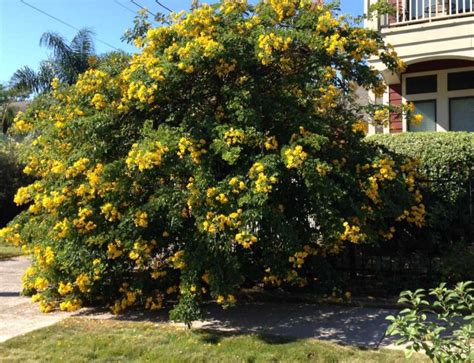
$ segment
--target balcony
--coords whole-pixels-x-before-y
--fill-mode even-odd
[[[474,15],[474,0],[389,0],[394,6],[396,10],[395,14],[383,16],[380,20],[380,28],[386,27],[401,26],[427,22],[457,18]]]

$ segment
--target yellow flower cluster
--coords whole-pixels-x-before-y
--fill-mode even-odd
[[[224,135],[224,140],[228,145],[232,145],[239,144],[243,142],[245,138],[245,134],[242,130],[238,129],[234,129],[232,126]]]
[[[89,69],[84,73],[80,75],[78,80],[75,86],[76,91],[80,94],[89,95],[101,90],[106,89],[110,80],[110,75],[103,71],[96,69]]]
[[[275,136],[274,136],[267,138],[265,141],[264,146],[266,150],[274,150],[278,149],[278,142]]]
[[[101,213],[107,221],[112,222],[120,219],[121,215],[115,207],[110,203],[107,203],[100,207]]]
[[[325,47],[328,54],[332,56],[333,55],[337,52],[344,52],[345,48],[344,48],[348,41],[347,38],[344,37],[337,33],[336,33],[325,39]]]
[[[135,291],[131,291],[128,289],[129,287],[128,283],[123,283],[121,288],[118,291],[124,294],[122,299],[120,300],[116,300],[114,304],[115,305],[113,305],[109,307],[112,313],[114,314],[118,314],[129,307],[134,305],[137,301],[138,296],[142,294],[140,290]]]
[[[390,181],[395,179],[397,175],[394,169],[395,163],[391,158],[386,157],[372,164],[373,169],[377,170],[377,172],[369,177],[368,178],[368,185],[365,189],[365,194],[376,204],[380,202],[379,191],[380,186],[385,180]],[[362,167],[358,166],[358,173],[361,169],[363,170],[367,170],[371,167],[367,164]]]
[[[236,69],[237,61],[233,58],[230,62],[226,62],[222,57],[219,61],[218,65],[216,67],[216,73],[217,73],[219,77],[223,78],[227,75],[232,72]]]
[[[236,13],[240,13],[246,10],[248,5],[247,0],[224,0],[220,6],[220,10],[224,15],[228,15]]]
[[[0,229],[0,239],[5,240],[6,242],[15,246],[19,246],[21,243],[21,237],[17,230],[16,230],[19,226],[18,224],[13,227],[10,226],[6,227]]]
[[[30,131],[34,128],[33,124],[21,118],[24,116],[23,112],[19,111],[21,112],[18,112],[14,120],[12,127],[12,131],[20,133],[26,133]]]
[[[232,177],[229,181],[229,185],[233,187],[232,193],[237,194],[246,189],[246,185],[245,182],[236,177]]]
[[[289,257],[289,262],[293,263],[293,267],[296,268],[301,268],[305,261],[307,257],[312,255],[316,255],[316,250],[308,245],[303,246],[303,251],[299,252],[297,252],[292,256]]]
[[[382,108],[384,109],[379,109],[374,111],[373,118],[374,123],[380,125],[386,125],[388,122],[389,118],[389,114],[390,112],[388,108]]]
[[[218,304],[228,306],[234,305],[236,303],[236,299],[234,295],[229,294],[227,297],[226,297],[222,295],[218,295],[216,301]]]
[[[286,163],[286,167],[289,169],[293,168],[297,168],[301,167],[306,159],[307,159],[308,155],[304,150],[303,152],[303,147],[300,145],[298,145],[293,148],[288,148],[284,153]]]
[[[149,150],[143,150],[139,149],[139,145],[135,143],[130,150],[126,159],[126,163],[129,169],[132,169],[136,167],[141,171],[154,168],[155,166],[159,166],[162,162],[163,156],[165,153],[169,151],[168,147],[164,146],[158,141],[154,142]]]
[[[65,218],[61,221],[57,222],[53,228],[53,232],[54,230],[57,234],[56,235],[57,238],[63,238],[67,236],[69,229],[70,224],[68,219],[66,218]]]
[[[410,223],[414,224],[418,227],[422,227],[424,224],[426,213],[426,208],[424,204],[422,203],[417,204],[419,205],[415,205],[410,208],[410,210],[404,210],[404,212],[397,219],[397,221],[401,221],[405,219]],[[421,198],[421,194],[419,194],[419,198]]]
[[[203,230],[211,234],[215,234],[215,233],[224,231],[226,228],[230,228],[230,229],[239,227],[241,224],[240,218],[242,213],[242,209],[239,209],[235,212],[233,212],[228,215],[220,214],[217,215],[213,212],[208,212],[206,216],[206,220],[202,224]]]
[[[249,171],[248,175],[249,175],[250,179],[255,179],[255,188],[257,192],[264,193],[269,193],[272,189],[272,184],[278,183],[278,179],[274,176],[268,177],[264,172],[265,168],[263,164],[259,162],[255,162]]]
[[[162,309],[163,307],[164,298],[163,295],[159,294],[158,293],[155,297],[151,296],[146,299],[145,308],[146,309],[153,311]]]
[[[258,56],[261,61],[263,65],[269,65],[272,61],[272,56],[275,51],[283,52],[288,50],[291,43],[292,43],[292,39],[289,37],[284,38],[274,33],[267,34],[263,34],[259,36],[258,45],[259,49],[261,50],[258,54]]]
[[[394,234],[396,231],[395,227],[391,226],[389,230],[385,232],[386,231],[381,230],[379,231],[379,235],[381,235],[384,239],[389,240],[393,239],[394,235]]]
[[[425,117],[421,114],[416,114],[411,118],[411,122],[416,126],[419,126],[423,120],[424,118]]]
[[[332,84],[326,87],[320,87],[319,92],[320,90],[321,96],[318,98],[314,99],[314,104],[316,112],[322,114],[326,114],[329,109],[333,109],[337,107],[337,98],[341,95],[341,90]]]
[[[122,244],[120,240],[116,240],[112,243],[109,243],[107,247],[108,258],[111,259],[115,259],[119,257],[123,254],[122,248]]]
[[[352,131],[355,133],[359,132],[363,132],[365,135],[368,131],[368,123],[364,120],[358,120],[352,124]]]
[[[144,241],[140,240],[139,240],[134,243],[132,251],[129,254],[129,259],[134,260],[137,266],[141,266],[142,265],[144,260],[148,259],[152,251],[154,245],[155,246],[157,241],[153,240],[149,244]]]
[[[47,246],[44,250],[39,247],[40,246],[35,246],[33,250],[34,256],[35,254],[35,259],[40,267],[47,267],[52,265],[55,261],[55,255],[53,249],[49,246]]]
[[[184,255],[184,251],[183,250],[179,250],[181,251],[178,251],[172,256],[168,258],[168,260],[175,269],[184,269],[186,266],[186,264],[183,259]]]
[[[318,22],[317,25],[316,30],[321,33],[326,33],[330,30],[339,26],[339,21],[332,16],[331,12],[327,11],[318,18]]]
[[[266,0],[271,6],[275,12],[276,12],[278,21],[281,21],[289,17],[291,17],[295,15],[297,6],[300,1],[301,0]]]
[[[107,101],[104,95],[99,93],[96,93],[91,100],[91,104],[98,110],[100,110],[104,109],[107,105]]]
[[[61,281],[59,284],[58,289],[58,293],[62,296],[68,295],[69,294],[73,292],[74,288],[73,284],[71,282],[65,283]]]
[[[86,293],[90,292],[90,280],[89,276],[85,273],[81,273],[81,274],[77,276],[75,281],[77,285],[77,286],[82,293]]]
[[[80,233],[87,233],[95,229],[96,228],[96,224],[94,222],[90,221],[86,221],[87,218],[93,215],[93,211],[91,209],[85,208],[80,208],[79,211],[78,216],[79,218],[74,219],[73,222],[74,226],[77,228]]]
[[[201,155],[206,154],[207,150],[203,148],[207,141],[200,139],[198,146],[191,140],[183,136],[179,141],[178,148],[179,150],[177,154],[181,159],[185,157],[186,151],[190,153],[191,158],[195,164],[199,164]]]
[[[81,158],[74,162],[72,166],[67,169],[65,173],[66,178],[71,178],[76,176],[84,172],[87,168],[87,166],[90,162],[91,161],[87,158]]]
[[[80,299],[74,298],[72,299],[68,299],[65,301],[61,302],[59,306],[61,311],[73,312],[79,310],[82,306],[82,302]]]
[[[341,236],[341,240],[345,241],[347,240],[353,243],[357,244],[362,242],[368,237],[363,233],[361,233],[361,227],[357,225],[353,225],[351,226],[348,222],[344,222],[343,225],[345,229]]]
[[[148,214],[144,211],[138,211],[135,213],[135,217],[134,222],[137,227],[145,228],[148,227]]]
[[[240,232],[235,235],[235,241],[244,248],[250,248],[252,244],[253,244],[257,242],[257,237],[245,231],[241,232]]]

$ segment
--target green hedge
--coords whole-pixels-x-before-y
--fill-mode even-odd
[[[474,187],[474,133],[460,132],[448,132],[444,133],[428,132],[426,133],[405,133],[393,135],[376,135],[368,137],[366,141],[386,147],[389,151],[420,160],[419,171],[426,180],[422,188],[427,209],[426,227],[421,232],[412,231],[414,239],[425,246],[446,252],[447,245],[461,241],[467,242],[472,239],[472,219],[470,212],[469,183]]]
[[[22,172],[23,167],[19,164],[18,159],[17,142],[0,135],[0,227],[4,226],[23,209],[17,206],[12,202],[17,189],[21,186],[26,184],[29,180]]]

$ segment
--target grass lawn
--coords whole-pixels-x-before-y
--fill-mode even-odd
[[[0,362],[28,362],[32,361],[51,362],[86,362],[93,361],[104,362],[131,361],[156,362],[180,362],[184,361],[201,362],[267,362],[271,361],[298,362],[303,361],[326,362],[405,362],[404,352],[385,350],[375,351],[358,349],[309,339],[297,340],[256,335],[197,330],[186,331],[180,328],[141,322],[126,322],[70,318],[55,325],[0,344]],[[423,357],[418,356],[411,361],[416,362],[424,361]]]
[[[0,260],[9,258],[21,255],[22,254],[21,249],[20,247],[17,247],[0,243]]]

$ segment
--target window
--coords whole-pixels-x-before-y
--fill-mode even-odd
[[[468,97],[464,98],[458,98],[450,99],[450,129],[453,131],[469,131],[474,132],[474,97]]]
[[[437,92],[437,75],[428,75],[430,76],[410,77],[406,78],[406,94],[409,95],[414,94],[429,93],[433,93]]]
[[[470,89],[474,89],[474,71],[469,71],[467,72],[460,72],[452,73],[448,74],[448,91],[461,90]]]
[[[408,125],[408,130],[414,132],[432,131],[436,131],[436,100],[430,100],[428,101],[417,101],[413,102],[415,106],[414,114],[422,114],[424,117],[420,124],[418,126],[410,121]]]

